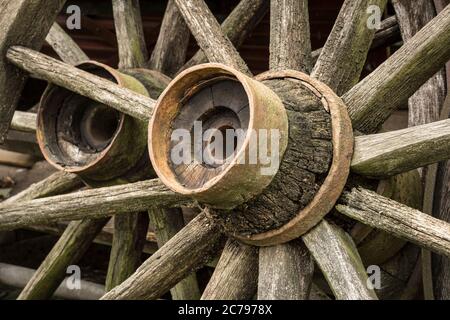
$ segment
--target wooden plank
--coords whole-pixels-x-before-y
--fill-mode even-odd
[[[142,262],[141,260],[143,248],[146,238],[149,221],[147,213],[128,213],[130,214],[116,215],[114,218],[114,231],[109,263],[105,287],[107,292],[108,291],[119,285],[135,272]]]
[[[156,101],[152,99],[117,85],[107,80],[91,74],[68,64],[52,58],[33,50],[22,47],[13,47],[8,50],[7,56],[10,61],[19,67],[30,73],[36,74],[48,81],[99,102],[110,106],[124,113],[141,120],[145,121],[150,119]]]
[[[103,218],[98,220],[85,219],[81,221],[77,221],[70,223],[66,230],[52,249],[20,294],[17,300],[36,300],[49,299],[60,285],[67,274],[67,267],[77,263],[85,253],[95,237],[102,229],[109,219]]]
[[[229,39],[224,34],[219,24],[209,9],[204,0],[175,0],[178,7],[198,44],[208,58],[210,62],[222,63],[232,67],[244,73],[251,74],[247,66]]]
[[[370,17],[368,10],[369,6],[376,6],[381,10],[380,15],[384,10],[387,0],[346,0],[342,7],[332,30],[312,72],[312,76],[323,82],[332,88],[338,95],[342,95],[354,86],[359,80],[373,39],[375,34],[376,28],[369,28],[368,24]]]
[[[270,35],[270,70],[283,70],[290,69],[305,72],[309,72],[312,66],[311,57],[311,47],[308,4],[308,0],[271,0],[271,19],[270,24],[271,28]]]
[[[259,265],[258,292],[257,296],[259,300],[308,300],[311,289],[313,273],[314,273],[314,262],[309,252],[305,246],[299,239],[286,244],[268,247],[261,247],[259,250]]]
[[[349,192],[344,193],[336,207],[339,212],[370,226],[386,231],[420,246],[443,255],[450,256],[450,224],[415,209],[413,209],[377,194],[371,191],[361,188],[354,188]]]
[[[175,285],[193,271],[201,267],[214,256],[222,239],[220,227],[202,213],[201,213],[147,260],[142,265],[134,274],[119,286],[110,291],[101,298],[105,300],[120,299],[157,299],[168,291]]]
[[[266,14],[269,8],[269,4],[270,0],[241,0],[239,3],[221,25],[222,31],[226,35],[236,48],[239,48],[250,35],[258,24]],[[179,72],[188,68],[199,64],[208,62],[208,59],[202,50],[198,50],[190,60],[181,68]]]
[[[14,205],[10,204],[0,206],[0,230],[10,230],[36,224],[43,224],[87,218],[99,218],[118,214],[143,211],[153,207],[162,206],[170,207],[174,206],[187,205],[190,201],[185,196],[181,196],[169,190],[158,179],[111,187],[99,188],[89,190],[81,191],[69,194],[50,197],[28,201]]]
[[[203,300],[248,300],[253,298],[257,291],[258,267],[258,248],[242,244],[230,238],[226,244],[215,270],[201,298]]]
[[[19,111],[15,111],[14,115],[11,122],[11,129],[14,130],[25,132],[36,132],[37,121],[37,117],[35,113],[25,112]]]
[[[145,66],[149,57],[145,40],[141,14],[139,0],[113,0],[112,2],[114,19],[119,55],[119,68],[127,69],[128,68],[140,68]]]
[[[181,68],[185,61],[190,38],[190,31],[186,24],[177,7],[174,0],[169,0],[167,6],[162,23],[156,44],[153,50],[148,66],[150,69],[159,71],[171,77],[175,75],[177,71]]]
[[[340,300],[372,300],[377,299],[375,292],[367,287],[367,274],[357,250],[350,236],[337,226],[329,223],[323,219],[317,226],[312,229],[302,237],[305,244],[310,251],[316,262],[322,271],[336,298]]]
[[[342,97],[347,106],[355,129],[365,133],[374,132],[390,115],[398,106],[405,102],[413,94],[450,59],[450,6],[447,6],[442,12],[416,34],[386,61],[367,77]]]
[[[184,219],[182,210],[179,208],[166,209],[158,208],[149,210],[150,221],[155,230],[158,246],[161,247],[179,232],[184,226]],[[201,296],[197,281],[196,273],[194,272],[181,281],[170,290],[173,300],[198,300]]]
[[[371,177],[385,177],[390,176],[407,171],[450,158],[450,119],[440,121],[424,125],[390,132],[371,135],[355,137],[355,147],[351,165],[351,170],[356,173]]]
[[[33,156],[26,154],[19,153],[5,150],[0,150],[0,164],[16,167],[25,168],[30,168],[35,164],[36,160]]]
[[[54,21],[64,4],[66,0],[38,0],[34,1],[22,0],[3,0],[1,5],[2,7],[2,18],[0,24],[0,56],[0,143],[3,143],[16,107],[20,97],[26,79],[25,74],[7,62],[5,55],[10,46],[19,44],[33,49],[38,50],[42,47],[44,40]],[[33,28],[29,28],[31,20],[33,23]]]
[[[46,41],[53,49],[63,61],[69,64],[76,65],[82,62],[89,60],[89,58],[76,43],[64,30],[58,23],[54,23],[49,32],[46,38]]]

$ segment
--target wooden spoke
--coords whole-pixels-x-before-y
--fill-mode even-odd
[[[157,208],[149,210],[150,221],[155,230],[158,246],[161,247],[179,232],[184,226],[184,219],[182,210],[178,208],[166,209]],[[197,278],[195,272],[189,275],[170,290],[173,300],[198,300],[201,296],[197,281]]]
[[[446,256],[450,256],[450,224],[414,209],[408,207],[386,198],[371,191],[360,188],[355,188],[348,192],[344,193],[336,209],[340,212],[367,225],[386,231],[406,240],[410,241],[422,247]]]
[[[372,73],[343,96],[353,122],[354,128],[366,133],[374,132],[389,116],[393,110],[403,103],[424,83],[441,68],[450,58],[450,6],[447,6],[443,11],[408,41],[393,55]]]
[[[16,111],[11,122],[11,129],[19,131],[28,132],[36,132],[36,121],[37,121],[35,113]]]
[[[178,7],[198,44],[208,58],[210,62],[222,63],[245,73],[251,74],[246,64],[242,59],[230,40],[224,35],[219,24],[203,0],[175,0]]]
[[[195,218],[146,261],[142,265],[133,275],[120,285],[115,288],[101,298],[107,300],[118,299],[157,299],[189,274],[198,268],[202,267],[217,251],[218,245],[221,241],[222,235],[219,227],[203,213]]]
[[[33,49],[39,50],[44,42],[45,36],[48,32],[65,2],[65,0],[37,0],[32,2],[25,0],[4,0],[2,3],[2,18],[0,22],[0,28],[2,31],[0,35],[0,52],[2,52],[0,59],[0,93],[0,143],[3,143],[16,107],[20,97],[26,78],[22,72],[18,72],[16,68],[9,64],[5,56],[6,50],[13,44],[20,43]],[[33,23],[33,28],[29,27],[31,20]]]
[[[32,185],[26,189],[19,193],[7,199],[0,204],[0,208],[7,205],[13,205],[18,202],[22,202],[29,201],[35,199],[53,196],[62,194],[68,192],[72,191],[83,186],[81,179],[76,175],[71,173],[61,172],[56,172],[51,175],[45,179],[39,182]]]
[[[417,92],[409,98],[409,126],[415,126],[434,122],[439,120],[439,115],[445,96],[445,71],[441,70],[416,91]],[[392,2],[396,13],[402,36],[404,42],[408,41],[430,21],[436,16],[435,9],[432,0],[419,0],[414,2],[403,0],[393,0]]]
[[[368,54],[375,33],[376,27],[370,28],[369,23],[370,13],[367,12],[371,5],[375,6],[383,13],[387,0],[346,0],[343,5],[329,37],[313,70],[312,75],[331,87],[338,95],[342,95],[350,89],[358,82]]]
[[[177,7],[174,0],[169,0],[164,16],[158,38],[157,42],[151,56],[148,66],[150,69],[159,71],[171,77],[175,75],[185,61],[190,37],[190,31],[186,24]]]
[[[145,41],[141,15],[140,9],[139,0],[112,0],[115,27],[117,39],[119,55],[119,68],[140,68],[146,65],[148,58],[148,53]]]
[[[351,171],[371,177],[385,177],[390,176],[407,171],[450,158],[450,119],[429,124],[385,133],[355,137],[355,149],[351,165]]]
[[[108,291],[119,285],[135,272],[142,262],[141,258],[144,244],[146,240],[147,231],[149,223],[147,214],[143,212],[144,213],[133,213],[114,216],[114,230],[112,246],[105,288]]]
[[[400,37],[400,33],[399,26],[395,15],[385,19],[381,23],[381,27],[378,31],[377,29],[372,42],[371,49],[375,49],[386,44],[387,43],[396,41]],[[321,53],[324,48],[320,48],[312,51],[312,60],[313,64],[315,64]]]
[[[126,114],[144,121],[148,120],[151,116],[155,104],[155,100],[149,98],[117,85],[109,81],[76,68],[68,64],[59,61],[33,50],[21,47],[13,47],[8,50],[7,56],[10,61],[19,67],[30,73],[38,75],[44,79],[57,85],[112,107]]]
[[[259,267],[258,290],[257,296],[259,300],[307,300],[311,291],[312,279],[314,268],[314,262],[306,247],[299,239],[286,244],[268,247],[261,247],[259,250]]]
[[[87,250],[98,233],[102,230],[103,226],[107,223],[108,219],[104,218],[97,220],[93,220],[87,219],[70,223],[66,230],[52,249],[18,297],[19,300],[36,300],[49,299],[61,283],[67,274],[67,267],[77,263]]]
[[[289,69],[307,72],[311,71],[311,48],[308,4],[308,0],[271,0],[271,14],[270,53],[270,70],[284,70]]]
[[[303,240],[309,250],[323,273],[336,298],[340,300],[370,300],[377,299],[375,292],[367,286],[367,274],[360,257],[351,237],[338,227],[323,220],[319,224],[303,236]]]
[[[268,11],[269,5],[269,0],[241,0],[239,3],[224,21],[221,26],[223,32],[237,49],[241,46]],[[208,59],[202,50],[198,50],[196,54],[182,67],[180,71],[196,65],[208,62]]]
[[[99,218],[123,213],[144,211],[152,207],[163,206],[171,207],[179,205],[188,204],[189,200],[167,189],[158,179],[111,187],[99,188],[63,195],[28,201],[18,204],[11,204],[0,206],[0,230],[10,230],[36,224],[43,224],[61,221],[65,221],[76,220],[86,218]]]
[[[215,270],[201,298],[203,300],[248,300],[253,298],[257,292],[258,262],[258,248],[242,244],[230,238],[226,244]]]
[[[88,57],[69,35],[68,35],[58,23],[54,23],[49,32],[46,38],[46,42],[51,46],[62,60],[63,61],[69,64],[75,65],[90,59]]]

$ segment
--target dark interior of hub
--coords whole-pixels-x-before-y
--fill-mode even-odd
[[[172,130],[183,129],[188,131],[191,139],[190,146],[190,162],[176,163],[171,164],[179,183],[188,188],[200,188],[227,168],[228,160],[235,156],[239,145],[237,135],[232,133],[239,129],[248,129],[250,113],[248,96],[242,84],[232,77],[221,77],[206,81],[193,90],[189,91],[189,95],[183,99],[179,113],[172,123]],[[171,148],[175,147],[180,141],[171,141]],[[220,134],[220,142],[216,140]],[[211,145],[215,143],[215,148]]]
[[[59,165],[66,166],[84,166],[96,160],[100,155],[110,144],[118,132],[123,117],[121,113],[108,106],[102,104],[63,88],[54,86],[50,90],[41,104],[41,108],[45,108],[40,119],[45,123],[44,127],[47,145],[45,147],[49,149],[54,159]],[[88,71],[106,79],[116,82],[114,78],[105,70],[96,68]]]

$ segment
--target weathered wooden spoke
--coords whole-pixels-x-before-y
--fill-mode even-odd
[[[50,197],[6,205],[0,207],[0,230],[11,230],[35,224],[43,224],[61,221],[65,221],[76,220],[86,218],[99,218],[123,213],[143,211],[153,207],[164,206],[168,207],[189,204],[190,200],[171,191],[167,188],[158,180],[151,180],[112,187],[99,188],[63,195]]]
[[[44,42],[47,33],[64,4],[66,0],[40,0],[31,2],[26,0],[10,0],[2,2],[2,19],[0,25],[2,32],[0,39],[0,49],[1,53],[0,62],[0,68],[2,71],[0,74],[0,143],[3,143],[21,93],[26,78],[23,73],[17,72],[16,68],[8,63],[5,54],[9,47],[18,43],[39,50]],[[29,25],[30,21],[34,21],[34,27],[30,30]]]
[[[329,37],[313,70],[312,75],[331,87],[338,95],[342,95],[358,82],[362,70],[375,33],[376,27],[368,28],[369,14],[367,10],[371,4],[383,12],[387,0],[346,0],[343,5]]]
[[[196,39],[198,44],[208,58],[209,62],[217,62],[226,64],[244,72],[250,73],[246,64],[242,59],[230,40],[224,35],[219,24],[203,0],[174,0],[183,16],[193,35]]]
[[[355,188],[348,192],[344,193],[339,203],[336,207],[338,211],[350,217],[373,227],[384,230],[432,251],[448,256],[450,255],[450,224],[419,211],[400,204],[363,188]]]
[[[268,10],[270,0],[241,0],[239,3],[221,25],[223,32],[229,39],[233,43],[236,48],[240,47],[244,41],[251,33],[255,27],[265,15]],[[184,70],[190,67],[203,63],[208,62],[208,58],[202,50],[199,50],[180,70]]]
[[[256,247],[245,245],[230,239],[226,244],[215,270],[201,298],[203,300],[247,300],[252,299],[255,295],[257,290],[258,274],[258,250]]]
[[[141,15],[140,11],[139,0],[112,0],[115,27],[118,45],[119,55],[119,68],[139,68],[146,65],[148,58],[148,53],[145,41]]]
[[[395,131],[377,134],[355,137],[355,149],[351,165],[351,171],[371,177],[383,178],[441,161],[448,159],[450,151],[450,120],[443,120],[437,122]]]
[[[176,73],[185,62],[190,36],[190,32],[174,1],[175,0],[169,0],[167,6],[156,45],[152,53],[148,66],[151,69],[159,71],[169,76],[175,75]]]
[[[315,260],[336,299],[378,299],[370,287],[364,263],[389,259],[382,274],[391,288],[402,282],[389,272],[402,257],[391,257],[409,241],[443,255],[450,256],[450,224],[360,187],[342,192],[345,186],[359,186],[358,174],[376,179],[404,173],[380,184],[403,184],[419,180],[417,171],[405,172],[450,158],[450,126],[445,106],[439,115],[444,91],[443,74],[437,74],[415,93],[450,57],[450,5],[432,20],[431,0],[419,2],[428,5],[419,19],[407,20],[421,11],[404,0],[392,0],[398,16],[382,21],[380,30],[370,26],[370,5],[382,12],[388,0],[345,0],[324,48],[311,53],[308,0],[271,0],[270,71],[254,78],[237,50],[267,11],[270,0],[242,0],[220,26],[204,0],[169,0],[156,46],[150,57],[147,51],[138,0],[112,0],[121,71],[88,60],[86,56],[57,23],[50,28],[64,1],[35,1],[28,10],[25,0],[5,1],[9,18],[0,23],[7,31],[0,39],[0,69],[14,80],[10,83],[0,76],[0,134],[2,138],[10,124],[16,131],[36,132],[43,156],[54,166],[69,173],[57,173],[0,205],[0,230],[27,228],[61,233],[61,222],[70,221],[62,236],[21,293],[20,299],[50,298],[63,279],[66,266],[77,262],[93,240],[112,245],[104,299],[157,299],[170,291],[173,299],[267,299],[308,299],[311,292]],[[250,138],[218,166],[205,166],[201,163],[175,165],[170,157],[174,129],[192,129],[197,120],[214,129],[278,130],[280,144],[270,146],[270,154],[278,153],[280,161],[270,174],[262,174],[263,165],[238,164],[237,153],[251,151]],[[38,115],[14,111],[25,77],[16,67],[50,83],[42,99]],[[405,44],[378,68],[358,84],[369,50],[397,39],[399,27]],[[353,129],[371,134],[410,97],[410,128],[353,138]],[[44,13],[37,5],[46,5],[51,13],[38,21],[40,30],[50,30],[46,39],[64,63],[37,52],[45,38],[18,26],[23,19]],[[99,137],[78,112],[85,107],[94,110],[86,118],[98,116],[112,128],[108,136]],[[217,266],[203,293],[199,290],[195,272],[216,257],[223,247]],[[409,195],[383,194],[417,208],[411,198],[421,191],[412,182]],[[185,226],[182,206],[200,207],[202,211]],[[201,49],[185,64],[190,32]],[[403,296],[410,296],[420,270],[416,267]],[[101,231],[109,217],[114,215],[114,234]],[[82,182],[97,188],[59,195],[80,187]],[[375,244],[389,241],[390,250],[371,250]],[[150,235],[153,246],[149,251],[148,217],[155,233]],[[153,254],[139,267],[142,250]],[[172,76],[183,70],[172,82],[163,73]],[[337,211],[326,217],[338,200]],[[350,169],[357,175],[347,182]],[[431,92],[433,103],[425,101]],[[429,176],[436,177],[436,165]],[[381,299],[388,295],[379,289]],[[195,66],[208,60],[211,64]]]
[[[106,294],[101,298],[106,300],[115,299],[157,299],[192,272],[206,264],[209,259],[213,258],[219,248],[222,237],[219,226],[209,219],[203,213],[199,215],[141,265],[137,271],[124,282]]]
[[[50,82],[84,96],[117,109],[119,111],[141,120],[149,119],[152,113],[155,102],[154,100],[117,85],[110,81],[106,80],[70,65],[56,60],[33,50],[22,47],[13,47],[8,50],[7,56],[10,61],[19,67],[30,73],[35,74]]]

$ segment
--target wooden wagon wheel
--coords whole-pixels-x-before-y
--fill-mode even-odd
[[[450,224],[358,186],[358,179],[351,177],[347,182],[348,187],[338,198],[331,193],[341,193],[348,170],[367,177],[378,178],[387,177],[450,158],[449,121],[445,120],[389,133],[373,134],[392,112],[443,66],[450,59],[450,6],[446,7],[384,63],[358,84],[360,74],[375,33],[367,24],[369,5],[385,6],[387,0],[359,0],[345,1],[334,27],[309,76],[312,64],[307,0],[271,0],[271,74],[253,78],[230,40],[230,29],[223,28],[229,37],[225,37],[218,23],[202,0],[173,0],[169,4],[166,23],[157,52],[167,52],[168,44],[163,44],[172,34],[167,25],[183,28],[172,10],[177,8],[209,61],[217,64],[186,70],[176,78],[157,101],[134,92],[102,78],[19,45],[39,47],[39,35],[22,35],[17,21],[5,20],[7,35],[0,39],[2,54],[0,67],[7,71],[10,78],[0,77],[1,119],[10,119],[17,99],[16,90],[24,80],[15,66],[77,94],[111,107],[126,115],[147,122],[153,116],[150,134],[151,156],[156,170],[168,187],[156,179],[34,200],[56,191],[36,187],[22,195],[24,202],[12,201],[0,207],[0,231],[56,221],[86,219],[71,224],[22,294],[22,298],[48,297],[62,279],[65,266],[75,260],[103,225],[104,219],[92,220],[112,215],[127,217],[117,232],[134,239],[119,242],[129,248],[138,241],[138,215],[127,214],[154,208],[167,208],[193,204],[193,199],[199,202],[205,210],[169,240],[175,227],[171,224],[161,231],[161,242],[167,242],[134,272],[135,265],[121,268],[124,274],[116,275],[104,299],[158,298],[212,258],[222,246],[225,235],[229,236],[210,282],[202,295],[202,299],[237,299],[252,298],[256,292],[259,299],[303,299],[308,297],[311,286],[314,258],[337,299],[377,299],[375,292],[367,286],[367,275],[355,246],[343,227],[333,222],[332,217],[323,218],[337,199],[336,211],[351,218],[393,234],[439,254],[450,256]],[[287,128],[288,142],[279,150],[283,157],[279,169],[268,182],[250,170],[246,178],[255,184],[238,191],[242,201],[229,192],[219,201],[203,197],[205,190],[218,197],[218,190],[226,191],[233,179],[244,182],[240,176],[215,175],[211,179],[224,184],[215,190],[216,184],[204,184],[185,192],[172,185],[180,180],[166,179],[174,172],[163,159],[158,159],[155,145],[167,142],[165,132],[156,137],[155,127],[162,124],[158,117],[165,112],[169,122],[174,123],[178,110],[186,106],[206,87],[230,81],[244,89],[243,97],[248,99],[249,123],[264,128]],[[126,21],[139,21],[135,1],[113,1],[116,11],[128,13],[123,25],[119,15],[115,15],[121,51],[121,68],[142,67],[144,51],[135,51],[139,25]],[[7,1],[6,12],[14,14],[33,9],[33,14],[41,14],[46,1],[40,1],[39,9],[29,5],[30,1]],[[336,165],[341,175],[335,188],[321,193],[333,171],[331,162],[340,159]],[[259,12],[266,1],[243,1],[237,12]],[[308,219],[292,224],[316,200],[320,209]],[[354,153],[350,162],[352,136],[346,118],[347,112],[358,134],[354,140]],[[232,27],[254,25],[254,19],[230,19]],[[276,124],[258,114],[262,107],[269,116],[272,109],[280,123]],[[59,189],[65,180],[74,181],[70,175],[62,174],[53,179]],[[127,263],[122,250],[118,250],[111,263]],[[173,217],[169,211],[152,209],[166,220]],[[158,54],[153,53],[152,69],[157,69]],[[187,285],[182,289],[185,298],[192,286]],[[41,28],[48,29],[51,24],[47,21]],[[289,183],[290,190],[284,190],[283,183]],[[265,233],[267,242],[257,238]],[[170,52],[160,57],[173,57]],[[286,210],[274,211],[286,205]]]

